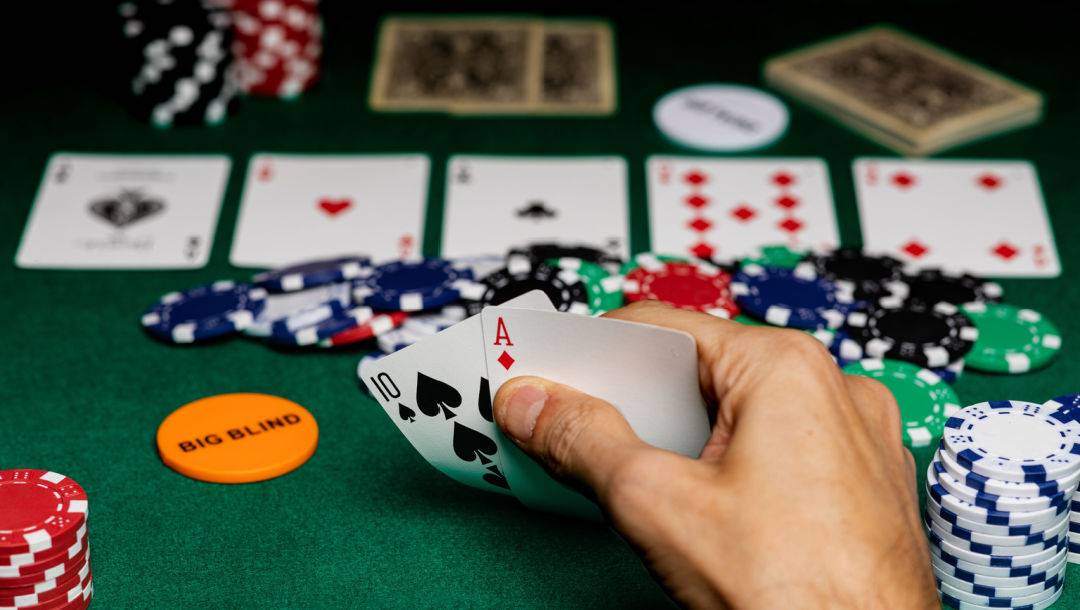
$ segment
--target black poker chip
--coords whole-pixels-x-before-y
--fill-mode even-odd
[[[802,264],[811,264],[818,276],[840,285],[848,284],[857,300],[870,300],[888,296],[905,296],[906,286],[903,280],[903,262],[890,256],[878,256],[870,255],[857,248],[839,248],[826,253],[812,253],[805,256]]]
[[[849,354],[853,352],[860,358],[885,358],[910,362],[926,368],[942,368],[960,359],[969,352],[979,333],[971,320],[954,305],[942,302],[932,305],[889,298],[881,300],[847,316],[844,328],[850,344],[844,347]]]
[[[218,0],[128,0],[118,6],[123,42],[115,68],[125,74],[128,104],[133,114],[159,127],[187,124],[195,125],[218,124],[235,108],[239,92],[239,75],[231,49],[233,37],[230,13]]]
[[[617,273],[624,261],[619,258],[599,248],[585,244],[571,245],[552,242],[537,242],[524,247],[513,248],[508,252],[508,256],[523,255],[529,258],[535,263],[540,263],[551,259],[570,258],[579,259],[600,265],[612,273]]]
[[[1003,290],[999,284],[970,275],[949,273],[937,268],[927,268],[904,277],[908,288],[907,300],[930,306],[940,303],[948,303],[956,305],[973,302],[1000,302],[1003,296]]]
[[[479,314],[484,307],[498,305],[534,290],[543,290],[558,311],[585,314],[590,314],[588,288],[575,276],[573,282],[563,278],[559,269],[544,263],[530,265],[525,270],[513,271],[509,268],[504,268],[489,275],[472,286],[462,288],[461,292],[469,316]]]

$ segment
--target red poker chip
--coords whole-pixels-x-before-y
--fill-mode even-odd
[[[8,587],[0,588],[0,607],[32,608],[37,605],[52,601],[58,597],[65,596],[74,588],[82,584],[91,573],[91,568],[88,555],[77,571],[72,571],[59,578],[19,587]]]
[[[69,545],[75,541],[75,534],[85,521],[88,506],[86,493],[79,484],[61,474],[42,470],[0,470],[0,558],[21,553],[37,553],[61,546]]]
[[[625,275],[624,292],[627,301],[657,300],[682,309],[708,313],[724,318],[732,318],[740,312],[730,290],[731,276],[719,268],[702,263],[669,261],[649,268],[637,266]]]
[[[50,569],[65,563],[77,556],[85,550],[87,542],[84,538],[78,538],[75,543],[59,552],[33,562],[9,566],[0,566],[0,587],[4,586],[9,580],[43,573]]]
[[[408,318],[409,314],[405,312],[385,312],[376,315],[364,323],[338,333],[317,343],[321,347],[335,347],[357,343],[377,336],[399,326]]]
[[[87,523],[84,519],[83,524],[75,531],[73,541],[66,543],[61,540],[53,540],[55,547],[35,553],[22,553],[10,555],[0,556],[0,575],[7,573],[13,568],[21,568],[28,565],[40,563],[58,556],[72,552],[71,549],[78,545],[81,540],[85,539],[87,531]]]
[[[14,578],[0,578],[0,588],[22,587],[52,580],[60,580],[66,575],[79,571],[86,564],[88,547],[84,544],[80,551],[72,557],[63,556],[53,562],[42,570],[37,572],[28,572]]]
[[[85,578],[64,590],[61,594],[34,605],[23,607],[19,610],[66,610],[85,609],[89,605],[93,590],[92,574],[88,572]]]
[[[241,86],[248,94],[284,97],[293,97],[311,88],[317,81],[319,74],[318,62],[322,52],[322,24],[316,2],[301,0],[239,0],[233,4],[234,41],[232,46],[239,68]]]

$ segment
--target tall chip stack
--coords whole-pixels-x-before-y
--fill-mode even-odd
[[[179,1],[157,0],[132,0],[119,5],[123,37],[121,65],[129,86],[130,105],[136,115],[158,127],[178,125],[214,125],[222,123],[234,106],[239,92],[238,74],[231,53],[232,33],[231,18],[223,0]]]
[[[88,506],[86,494],[79,484],[61,474],[42,470],[0,470],[0,608],[17,608],[21,610],[83,610],[90,604],[93,592],[87,531]]]
[[[317,0],[235,0],[233,4],[234,41],[232,46],[240,71],[241,86],[248,95],[294,98],[313,86],[319,77],[319,63],[322,52],[322,24]]]
[[[947,421],[942,441],[927,471],[924,524],[930,540],[932,565],[942,602],[959,609],[993,607],[1046,609],[1059,598],[1064,585],[1069,557],[1071,501],[1080,479],[1080,436],[1075,421],[1058,413],[1053,406],[1013,400],[983,402],[962,409]]]

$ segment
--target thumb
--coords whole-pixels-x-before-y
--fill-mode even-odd
[[[620,465],[629,463],[636,455],[652,449],[635,434],[624,417],[609,403],[564,385],[534,377],[518,377],[504,384],[495,396],[493,407],[496,422],[512,441],[558,477],[590,490],[598,497],[604,497],[606,487]]]

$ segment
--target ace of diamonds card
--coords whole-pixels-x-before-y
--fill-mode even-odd
[[[25,268],[107,269],[158,269],[199,268],[206,264],[230,166],[229,158],[218,155],[121,155],[68,153],[54,154],[48,163],[16,257],[16,265]]]
[[[863,158],[855,161],[853,167],[864,246],[870,250],[890,254],[916,267],[942,267],[953,271],[1000,277],[1055,277],[1060,274],[1060,264],[1049,220],[1034,167],[1026,161],[939,160],[909,161],[894,159]]]
[[[680,157],[654,156],[647,160],[647,185],[652,251],[709,259],[733,260],[754,254],[759,245],[783,244],[793,249],[838,246],[838,232],[827,168],[823,160],[811,158],[767,158],[714,159],[703,157]]]
[[[387,155],[284,155],[263,153],[253,156],[250,162],[230,259],[233,265],[244,267],[274,267],[312,259],[351,254],[366,254],[377,260],[413,258],[419,254],[422,244],[429,169],[428,157],[417,154]]]

